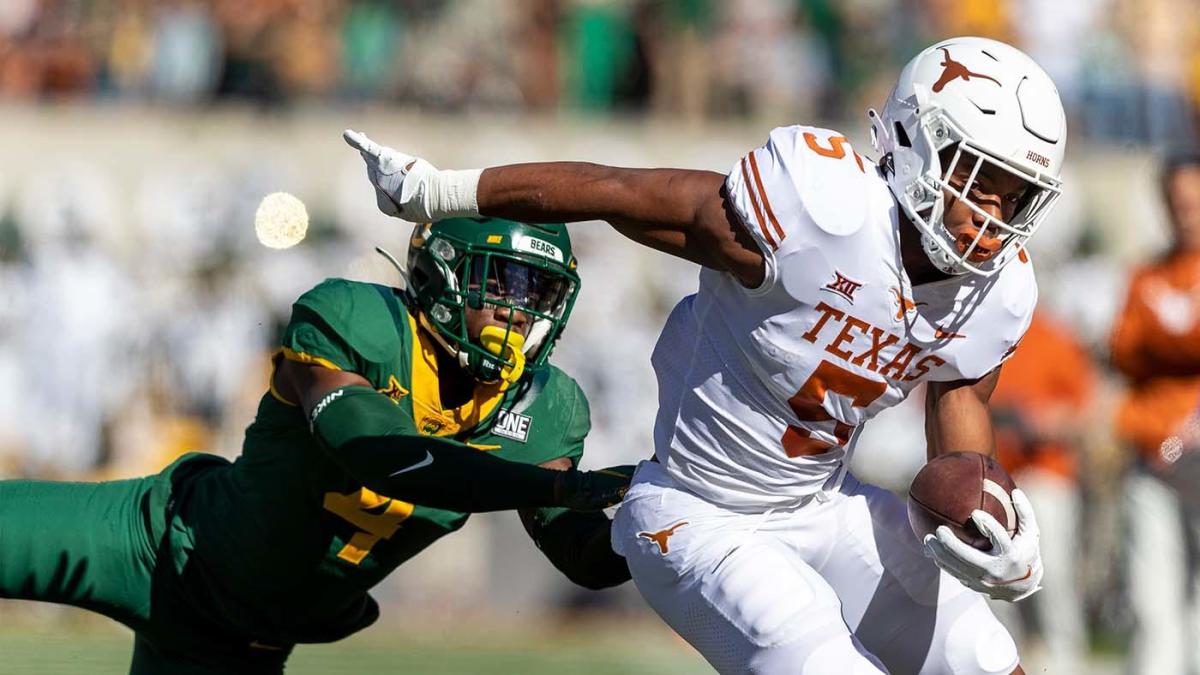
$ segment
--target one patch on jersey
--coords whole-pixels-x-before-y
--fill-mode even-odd
[[[490,433],[524,443],[527,440],[532,421],[532,417],[501,408],[498,413],[497,420]]]
[[[828,284],[820,289],[831,292],[844,298],[853,304],[854,300],[854,294],[864,285],[863,282],[855,281],[847,277],[839,271],[834,270],[835,278]]]

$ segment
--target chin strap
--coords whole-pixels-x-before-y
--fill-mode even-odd
[[[921,237],[922,247],[925,253],[933,265],[943,273],[955,276],[966,274],[968,271],[958,265],[956,261],[944,250],[939,245],[929,234],[922,232]]]
[[[407,272],[394,256],[389,252],[381,247],[375,247],[375,251],[382,256],[395,267],[401,278],[404,282],[407,290],[407,288],[409,281]]]
[[[510,385],[518,381],[522,376],[525,366],[526,358],[523,350],[525,338],[519,333],[496,326],[487,326],[482,329],[479,339],[480,344],[489,352],[504,359],[510,363],[501,368],[500,378]]]

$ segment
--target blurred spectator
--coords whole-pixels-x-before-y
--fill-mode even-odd
[[[1023,604],[992,603],[999,616],[1010,619],[1016,610],[1031,610],[1046,650],[1046,671],[1066,675],[1081,673],[1087,645],[1083,606],[1078,575],[1084,542],[1081,537],[1077,465],[1087,424],[1096,377],[1090,357],[1069,330],[1039,309],[1014,356],[1005,363],[1000,381],[990,401],[996,430],[999,459],[1035,507],[1041,532],[1041,548],[1046,571],[1042,591]]]
[[[1054,81],[1068,110],[1075,109],[1079,100],[1083,62],[1087,55],[1087,49],[1078,48],[1064,49],[1063,45],[1083,46],[1088,44],[1103,20],[1105,0],[1075,0],[1071,2],[1045,2],[1038,0],[1014,0],[1012,10],[1019,20],[1012,22],[1015,36],[1028,54],[1044,68]]]
[[[1012,41],[1045,67],[1063,92],[1074,130],[1104,140],[1173,143],[1195,138],[1197,100],[1200,95],[1200,7],[1190,0],[1086,0],[1061,4],[1034,0],[726,0],[522,0],[163,0],[6,0],[0,3],[0,98],[34,101],[48,97],[104,95],[178,103],[245,99],[270,106],[339,100],[399,101],[417,108],[551,111],[562,109],[596,115],[653,110],[662,115],[696,121],[717,117],[763,118],[773,123],[853,119],[884,96],[897,68],[927,43],[955,34],[975,34]]]
[[[1123,310],[1118,317],[1111,344],[1113,364],[1127,377],[1129,389],[1116,417],[1118,435],[1136,453],[1125,484],[1127,579],[1134,622],[1130,672],[1140,675],[1189,672],[1200,665],[1200,642],[1197,638],[1197,596],[1193,591],[1197,573],[1188,556],[1200,542],[1195,516],[1182,509],[1179,497],[1163,480],[1177,456],[1163,451],[1174,447],[1166,440],[1178,432],[1200,399],[1200,154],[1191,153],[1168,158],[1162,173],[1161,183],[1171,229],[1171,246],[1164,255],[1134,272]],[[1187,492],[1194,493],[1200,485],[1189,485]]]
[[[250,100],[264,104],[277,104],[281,99],[280,84],[271,60],[276,54],[272,52],[276,35],[290,0],[211,0],[216,20],[222,31],[223,66],[216,93],[218,97]]]
[[[108,44],[102,55],[105,60],[110,86],[117,95],[140,97],[147,93],[151,72],[155,65],[156,55],[149,8],[144,0],[122,0],[114,20]]]
[[[552,110],[558,103],[560,94],[559,49],[557,30],[560,19],[559,3],[555,0],[530,0],[524,4],[525,13],[516,42],[518,52],[518,81],[527,107],[533,111]]]
[[[562,42],[568,51],[568,89],[572,105],[586,112],[603,113],[611,111],[617,103],[622,85],[629,72],[635,56],[635,37],[629,9],[616,3],[595,0],[573,0],[567,14]]]
[[[216,25],[207,9],[197,0],[172,0],[157,7],[153,38],[153,62],[151,82],[154,93],[164,101],[183,104],[198,102],[207,99],[214,89],[220,75],[220,51],[222,47]],[[132,42],[138,39],[131,35],[127,38]],[[129,50],[134,51],[138,47],[131,45]]]
[[[738,1],[723,3],[720,27],[720,52],[716,67],[720,77],[721,88],[713,105],[723,116],[746,115],[765,118],[782,125],[785,120],[808,124],[824,114],[832,78],[830,54],[826,43],[803,23],[805,19],[797,4],[781,1]]]
[[[519,80],[517,55],[511,37],[518,34],[522,16],[519,3],[493,2],[489,0],[459,0],[425,7],[421,12],[410,11],[411,26],[407,26],[405,48],[399,63],[394,64],[398,71],[407,75],[405,101],[434,108],[455,110],[484,108],[507,109],[520,105],[522,98]]]
[[[115,197],[112,184],[90,164],[64,162],[52,173],[35,173],[23,184],[16,207],[23,240],[29,244],[29,263],[20,287],[29,311],[15,328],[23,391],[21,428],[29,451],[24,467],[31,475],[79,477],[94,470],[103,460],[103,427],[131,390],[140,371],[133,347],[139,322],[130,310],[138,306],[133,284],[104,241],[115,229]]]
[[[1155,144],[1187,145],[1195,139],[1188,86],[1197,48],[1197,27],[1200,23],[1200,9],[1190,0],[1118,0],[1115,25],[1121,29],[1139,76],[1140,90],[1140,122],[1144,135],[1139,139]]]
[[[631,98],[642,101],[651,100],[656,111],[697,121],[705,117],[710,104],[713,56],[710,52],[719,7],[711,0],[658,0],[641,3],[637,17],[637,53],[634,66],[641,66],[641,81],[630,89]]]
[[[272,46],[276,73],[282,89],[290,98],[303,99],[318,98],[333,92],[339,71],[339,45],[337,32],[330,29],[338,25],[341,14],[333,0],[296,0],[292,10],[284,15]]]
[[[352,99],[377,98],[389,93],[398,75],[396,71],[397,55],[402,52],[405,38],[402,17],[393,3],[382,0],[368,0],[355,3],[346,11],[341,30],[341,60],[343,92]]]

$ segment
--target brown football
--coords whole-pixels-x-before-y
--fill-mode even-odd
[[[959,539],[980,550],[989,550],[992,544],[970,519],[971,513],[978,508],[992,515],[1013,536],[1017,526],[1017,516],[1011,500],[1011,492],[1016,487],[1012,479],[999,463],[987,456],[971,452],[957,452],[938,456],[926,464],[915,477],[909,490],[908,515],[912,530],[920,540],[942,525],[947,525]]]

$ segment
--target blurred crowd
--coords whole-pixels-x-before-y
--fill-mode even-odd
[[[974,34],[1012,41],[1045,66],[1060,87],[1076,129],[1092,138],[1160,143],[1193,137],[1200,86],[1200,7],[1189,0],[960,0],[517,0],[6,0],[0,4],[0,99],[47,100],[88,98],[148,101],[187,106],[239,99],[274,108],[297,102],[382,102],[428,111],[477,109],[525,112],[651,113],[695,119],[787,115],[794,119],[840,119],[882,99],[899,66],[921,47],[945,35]]]
[[[1194,146],[1200,83],[1200,4],[1189,0],[727,0],[0,0],[0,142],[0,477],[100,478],[151,473],[184,450],[203,449],[234,457],[266,383],[269,355],[296,296],[329,275],[400,284],[398,273],[370,248],[382,243],[403,259],[405,232],[381,221],[357,158],[336,143],[335,123],[324,118],[299,130],[246,110],[336,109],[412,113],[408,125],[378,123],[383,134],[443,148],[438,165],[469,166],[542,156],[546,152],[632,165],[677,164],[723,170],[778,122],[827,123],[860,132],[863,108],[881,101],[899,66],[924,44],[949,34],[978,34],[1013,41],[1046,67],[1062,91],[1072,126],[1067,196],[1031,246],[1039,276],[1040,314],[1004,374],[994,405],[1001,459],[1034,500],[1043,529],[1047,589],[1006,619],[1040,650],[1050,673],[1084,672],[1089,644],[1128,650],[1133,673],[1200,673],[1200,586],[1195,573],[1200,541],[1200,424],[1200,172],[1180,150]],[[585,284],[555,361],[579,380],[591,400],[594,426],[585,463],[595,467],[648,456],[656,402],[648,356],[667,311],[696,285],[695,267],[641,249],[593,223],[571,226]],[[521,589],[550,589],[552,571],[510,563],[518,524],[489,520],[489,530],[463,532],[404,568],[395,601],[465,607]],[[902,491],[924,458],[920,395],[866,425],[853,468],[866,479]],[[257,246],[250,223],[262,195],[289,188],[314,205],[307,241],[283,253]],[[36,142],[63,135],[55,147],[25,150],[18,111],[31,107],[64,115],[39,123]],[[480,132],[531,114],[539,133]],[[1183,158],[1177,172],[1155,173],[1164,154]],[[643,122],[687,120],[668,131]],[[500,569],[506,570],[502,588],[485,582]],[[693,128],[736,132],[690,135]]]

